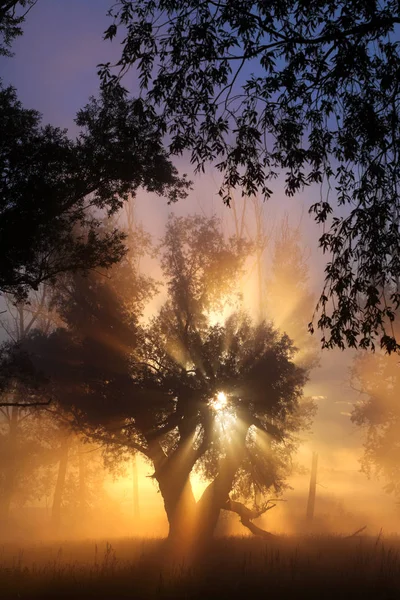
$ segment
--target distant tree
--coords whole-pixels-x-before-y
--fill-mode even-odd
[[[28,401],[33,404],[37,402],[41,404],[49,401],[43,399],[40,391],[39,398],[36,393],[46,381],[46,378],[38,371],[34,367],[27,352],[22,349],[20,342],[7,341],[0,346],[0,406],[10,406],[21,403],[20,398],[15,397],[13,391],[13,385],[18,381],[19,390],[24,390],[24,401]]]
[[[53,402],[52,413],[41,410],[49,407],[51,399],[42,389],[47,380],[44,375],[35,369],[27,353],[22,347],[23,341],[35,327],[45,333],[49,331],[49,325],[53,316],[50,310],[51,289],[43,285],[39,293],[31,295],[31,302],[27,304],[21,302],[15,305],[7,298],[7,316],[3,314],[1,318],[1,326],[9,336],[9,340],[0,346],[0,516],[4,518],[8,517],[12,503],[22,505],[33,498],[40,498],[44,493],[44,482],[47,478],[43,474],[54,462],[52,451],[57,444],[55,436],[58,430],[54,416],[56,408]]]
[[[51,524],[53,533],[55,534],[65,531],[66,527],[76,527],[78,531],[84,532],[94,514],[100,507],[105,495],[103,487],[105,474],[101,448],[97,445],[90,444],[85,437],[73,433],[64,426],[59,428],[57,442],[53,450],[53,455],[56,459],[57,470],[53,470],[53,488],[50,495],[52,499],[51,512]]]
[[[11,54],[10,47],[15,38],[22,35],[22,26],[29,11],[37,4],[38,0],[2,0],[0,3],[0,55],[10,56]]]
[[[400,58],[397,40],[400,12],[398,3],[393,0],[361,2],[346,0],[286,1],[279,0],[247,2],[242,0],[215,2],[120,0],[109,9],[113,22],[104,34],[106,39],[122,34],[122,53],[115,66],[109,63],[100,65],[100,77],[105,88],[119,87],[130,67],[139,79],[142,97],[158,112],[159,131],[166,134],[171,153],[190,152],[193,163],[200,172],[207,161],[212,161],[225,177],[219,194],[230,204],[230,190],[239,186],[249,195],[259,192],[267,198],[272,194],[272,180],[283,174],[285,193],[290,196],[313,183],[323,188],[321,198],[310,209],[317,222],[325,225],[319,244],[328,255],[325,286],[319,301],[320,315],[317,325],[324,330],[323,347],[372,347],[377,339],[389,352],[400,347],[385,325],[400,302],[399,221],[399,80]],[[391,296],[384,302],[380,292],[389,284],[395,286]]]
[[[50,500],[51,512],[50,524],[54,533],[58,533],[62,525],[87,521],[99,506],[103,496],[102,485],[105,472],[102,463],[101,448],[85,443],[84,437],[73,434],[71,419],[58,407],[53,404],[48,410],[39,410],[21,402],[19,406],[5,407],[0,408],[0,521],[6,521],[11,515],[14,521],[18,521],[18,508],[46,499]]]
[[[254,264],[246,269],[244,280],[242,284],[244,290],[253,277],[256,271],[257,289],[257,306],[258,320],[263,320],[266,315],[265,310],[266,306],[265,287],[265,272],[264,265],[267,249],[272,239],[273,224],[270,219],[266,219],[266,206],[262,199],[259,195],[249,197],[245,195],[241,196],[240,200],[232,195],[230,204],[231,214],[233,218],[234,230],[237,237],[245,238],[252,241],[254,248],[255,256],[255,260]]]
[[[272,248],[272,257],[269,274],[266,285],[266,294],[267,314],[276,322],[280,329],[288,334],[296,347],[300,349],[300,355],[296,360],[309,368],[317,365],[319,358],[318,342],[309,335],[305,315],[311,315],[315,305],[315,296],[310,289],[309,274],[309,260],[310,252],[305,245],[299,227],[290,226],[288,214],[283,219],[276,231],[275,242]]]
[[[6,520],[10,517],[12,508],[23,506],[53,494],[54,474],[56,469],[58,442],[57,438],[58,432],[57,423],[50,414],[44,411],[38,411],[27,405],[25,408],[21,406],[5,407],[0,408],[0,520]]]
[[[119,230],[102,227],[102,218],[115,214],[129,197],[141,186],[149,191],[167,195],[170,202],[186,195],[187,182],[178,176],[162,148],[160,138],[151,118],[153,114],[141,101],[126,102],[116,94],[103,94],[99,100],[92,98],[85,108],[79,112],[76,121],[82,130],[75,142],[68,138],[66,132],[48,125],[41,126],[39,113],[24,109],[18,100],[14,89],[0,87],[0,209],[0,292],[12,294],[18,300],[25,300],[30,290],[36,290],[43,281],[53,282],[60,274],[70,271],[86,272],[97,267],[107,268],[122,258],[124,251],[124,236]]]
[[[265,535],[252,521],[269,507],[266,498],[252,510],[239,501],[248,498],[255,485],[262,497],[272,487],[277,494],[283,487],[298,433],[309,421],[314,407],[301,399],[307,372],[293,363],[294,350],[291,341],[268,324],[253,325],[247,316],[233,314],[224,325],[209,326],[209,315],[234,297],[249,246],[240,239],[224,240],[217,220],[196,217],[170,218],[161,251],[161,262],[168,293],[167,300],[148,326],[140,325],[140,302],[134,299],[144,298],[142,284],[129,275],[127,258],[115,268],[116,278],[101,279],[93,273],[87,278],[72,277],[67,295],[61,296],[59,305],[67,326],[48,335],[31,335],[26,347],[42,370],[50,377],[52,389],[58,400],[74,417],[76,426],[107,446],[141,453],[154,465],[154,478],[159,485],[170,526],[170,538],[176,540],[194,537],[199,543],[208,541],[213,533],[221,510],[235,511],[251,531]],[[195,468],[211,481],[200,502],[195,503],[189,476]]]
[[[359,399],[352,413],[351,420],[361,428],[365,435],[364,452],[361,462],[362,470],[369,476],[373,474],[384,477],[385,483],[385,490],[400,499],[400,450],[399,441],[400,419],[399,397],[400,391],[400,377],[398,356],[394,355],[390,356],[381,352],[371,354],[364,352],[359,352],[355,357],[351,370],[351,383],[353,388],[360,393]],[[400,331],[396,329],[394,334],[399,335]]]

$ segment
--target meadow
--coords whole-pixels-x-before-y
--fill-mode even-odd
[[[0,547],[0,598],[74,598],[107,598],[230,599],[267,597],[320,599],[367,598],[382,600],[393,600],[400,595],[400,537],[376,537],[360,536],[346,539],[338,536],[317,536],[281,537],[267,541],[250,537],[233,537],[216,539],[212,549],[203,560],[188,565],[184,558],[171,560],[163,540],[153,539],[119,539],[101,542],[90,540],[72,542],[42,543],[26,546],[19,544],[5,544]]]

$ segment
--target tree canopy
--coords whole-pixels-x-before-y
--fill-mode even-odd
[[[64,131],[49,125],[42,126],[40,116],[36,111],[24,109],[12,87],[0,87],[1,138],[0,145],[0,291],[12,294],[18,299],[26,298],[30,289],[36,289],[44,281],[51,281],[66,271],[85,271],[97,267],[106,268],[122,258],[124,251],[124,235],[116,229],[102,224],[103,218],[115,214],[127,199],[141,186],[149,191],[165,195],[172,201],[185,196],[187,181],[179,177],[162,147],[159,134],[154,125],[151,113],[140,100],[126,102],[117,94],[103,94],[100,99],[93,98],[77,115],[76,122],[81,131],[77,140],[71,140]]]
[[[393,0],[358,2],[352,0],[300,2],[291,0],[210,2],[182,0],[118,0],[109,11],[114,21],[105,33],[106,39],[122,35],[122,53],[116,65],[100,64],[100,74],[104,88],[122,86],[128,70],[133,67],[139,79],[142,98],[158,112],[157,122],[160,132],[166,135],[171,152],[178,154],[188,149],[196,169],[202,170],[207,161],[212,161],[224,176],[220,194],[229,205],[231,188],[240,186],[247,195],[260,191],[267,198],[271,196],[274,178],[284,177],[284,190],[289,197],[305,187],[315,184],[322,189],[321,199],[310,208],[317,222],[325,225],[319,243],[328,256],[325,286],[320,298],[318,326],[324,331],[323,347],[348,346],[373,347],[377,339],[387,351],[399,348],[390,325],[400,298],[398,283],[400,273],[398,216],[399,204],[397,185],[399,174],[399,47],[396,35],[400,19],[399,4]],[[387,284],[395,286],[390,296],[384,294]]]
[[[34,7],[38,0],[5,0],[0,3],[0,55],[11,56],[10,48],[14,39],[22,34],[22,26],[29,11]]]

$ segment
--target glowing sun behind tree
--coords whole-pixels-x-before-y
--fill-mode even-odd
[[[214,398],[210,401],[210,405],[216,412],[220,412],[227,408],[228,404],[228,399],[225,393],[221,391],[219,392],[218,392],[215,398]]]

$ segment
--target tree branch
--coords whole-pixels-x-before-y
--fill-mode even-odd
[[[94,439],[100,442],[104,445],[116,445],[122,447],[126,447],[141,453],[151,459],[150,455],[149,450],[140,444],[127,438],[120,439],[120,438],[105,435],[101,433],[92,433],[88,432],[90,433],[86,433],[87,437]]]
[[[176,412],[174,412],[165,419],[165,420],[158,424],[156,428],[146,434],[146,438],[150,441],[157,439],[160,436],[171,431],[178,426],[183,417]]]
[[[28,403],[18,402],[0,402],[0,407],[17,407],[26,408],[42,406],[48,406],[51,402],[51,400],[47,400],[49,401],[43,402],[41,401]]]
[[[360,533],[364,531],[367,527],[368,526],[363,526],[363,527],[357,530],[353,533],[350,535],[345,536],[344,539],[349,539],[355,537]]]
[[[252,520],[257,518],[267,511],[270,510],[276,506],[276,504],[268,505],[269,500],[265,509],[261,511],[254,511],[246,507],[243,503],[229,499],[221,508],[228,511],[233,512],[239,515],[241,523],[255,535],[268,539],[276,537],[272,534],[264,530],[253,523]]]

